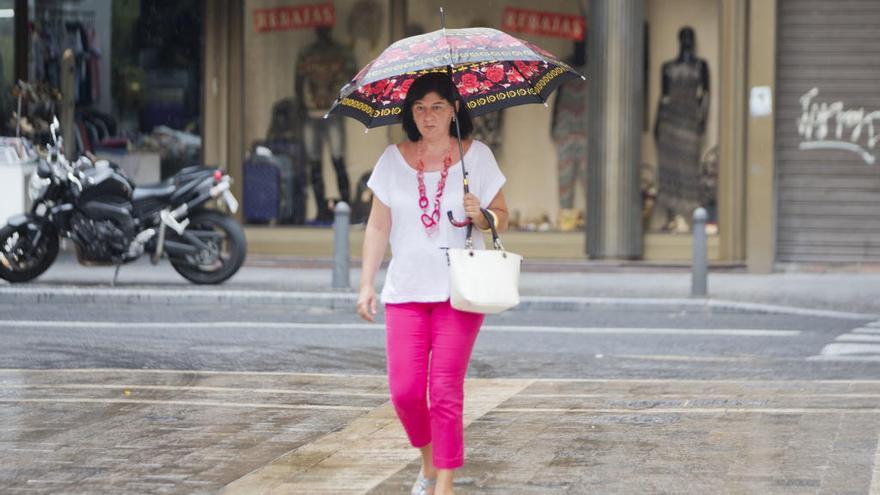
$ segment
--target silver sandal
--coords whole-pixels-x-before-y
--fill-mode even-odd
[[[419,474],[415,482],[412,487],[411,491],[411,495],[430,495],[432,492],[427,491],[434,486],[436,482],[436,478],[430,479],[425,477],[423,472],[420,468]]]

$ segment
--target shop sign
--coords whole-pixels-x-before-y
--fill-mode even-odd
[[[304,5],[259,9],[255,9],[253,13],[256,29],[259,33],[321,27],[332,27],[335,23],[335,9],[332,3]]]
[[[876,148],[880,138],[880,110],[867,111],[863,108],[853,108],[847,109],[842,101],[817,103],[815,100],[819,93],[819,89],[815,87],[800,97],[802,114],[798,121],[798,133],[801,139],[799,146],[800,150],[831,149],[849,151],[859,155],[866,164],[873,165],[876,161]]]
[[[517,32],[570,39],[580,41],[584,40],[585,28],[585,21],[583,16],[530,10],[508,7],[503,10],[502,30],[509,32]]]

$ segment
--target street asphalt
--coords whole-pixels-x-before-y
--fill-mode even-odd
[[[689,274],[680,268],[616,267],[599,263],[526,263],[521,284],[524,302],[516,309],[487,318],[475,347],[467,379],[465,409],[466,465],[456,475],[457,494],[706,494],[880,494],[880,274],[867,271],[756,275],[722,269],[709,276],[709,298],[689,298]],[[79,266],[67,255],[35,283],[0,286],[0,494],[406,494],[418,470],[417,451],[409,446],[387,395],[382,317],[373,325],[356,318],[353,308],[358,271],[353,269],[349,288],[333,288],[327,260],[253,257],[234,279],[218,287],[191,286],[165,263],[155,267],[145,262],[123,267],[115,287],[112,268]]]
[[[780,307],[855,313],[859,316],[880,315],[880,270],[855,271],[787,272],[767,274],[754,274],[725,269],[710,273],[708,280],[708,297],[691,298],[691,274],[681,267],[665,270],[650,266],[621,268],[602,263],[580,262],[536,262],[531,264],[526,259],[520,281],[520,290],[525,302],[523,308],[546,309],[582,308],[586,305],[605,304],[628,304],[689,306],[723,305],[750,310],[774,311]],[[107,291],[114,279],[114,267],[89,267],[78,265],[70,254],[65,253],[48,271],[35,281],[14,288],[0,281],[0,299],[14,297],[19,301],[71,297],[113,297],[167,302],[210,299],[215,301],[250,300],[257,298],[305,301],[309,305],[315,304],[342,307],[353,301],[354,290],[359,284],[360,270],[355,266],[351,268],[348,283],[339,288],[332,287],[332,267],[328,260],[252,256],[234,277],[222,285],[205,287],[191,284],[176,273],[166,260],[155,266],[144,259],[121,267],[114,291]],[[381,288],[384,272],[379,272],[376,283],[377,291]],[[229,292],[224,297],[218,291]]]

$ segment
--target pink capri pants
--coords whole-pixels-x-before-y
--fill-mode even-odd
[[[391,401],[412,445],[418,449],[433,442],[433,465],[439,469],[457,469],[464,463],[463,420],[464,381],[473,346],[484,318],[482,314],[463,312],[455,309],[447,302],[385,304],[387,367]]]

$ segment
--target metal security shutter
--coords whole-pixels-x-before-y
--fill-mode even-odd
[[[776,260],[783,262],[880,262],[880,51],[880,0],[779,0],[777,40],[776,151],[777,223]],[[806,112],[803,105],[805,99],[809,104]]]

